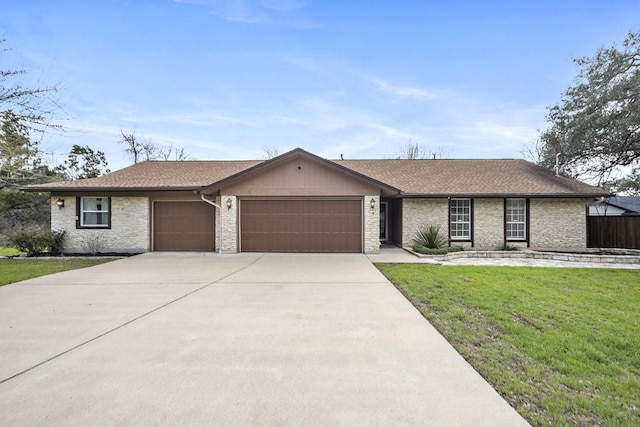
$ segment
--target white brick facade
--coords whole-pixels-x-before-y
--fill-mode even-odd
[[[65,253],[84,253],[89,252],[92,245],[102,253],[113,252],[128,253],[146,252],[150,250],[150,224],[149,197],[111,197],[111,229],[104,229],[76,228],[76,197],[71,196],[63,197],[65,201],[65,208],[60,208],[55,204],[59,196],[51,197],[51,230],[66,230]]]
[[[233,253],[238,252],[238,201],[236,196],[226,195],[216,197],[216,203],[222,208],[216,210],[216,224],[222,224],[216,227],[216,250],[219,250],[221,243],[222,245],[222,253]],[[227,200],[231,200],[231,208],[227,208]],[[222,236],[218,235],[222,232]]]
[[[375,254],[379,253],[380,243],[380,223],[379,219],[380,217],[379,213],[380,199],[378,195],[369,195],[364,197],[364,252],[368,254]],[[371,199],[373,199],[375,203],[375,207],[371,209]]]

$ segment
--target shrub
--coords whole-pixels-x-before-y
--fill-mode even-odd
[[[438,249],[442,248],[446,246],[448,242],[447,238],[440,232],[440,226],[432,225],[428,225],[430,226],[420,228],[416,233],[416,235],[413,241],[415,245],[420,246],[431,249]]]
[[[519,249],[518,247],[509,245],[506,243],[502,246],[497,248],[498,250],[507,251],[518,251]]]
[[[463,250],[463,248],[456,246],[437,248],[429,248],[422,245],[414,245],[413,250],[418,253],[428,255],[442,255],[453,252],[458,252]]]
[[[93,255],[103,252],[106,245],[106,240],[104,234],[95,234],[89,237],[88,237],[83,240],[82,247],[84,250],[86,252]]]
[[[33,229],[23,230],[13,233],[9,236],[9,240],[17,249],[30,255],[36,255],[46,253],[59,253],[63,250],[66,233],[65,231],[49,231]]]

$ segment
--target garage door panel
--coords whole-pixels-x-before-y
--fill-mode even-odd
[[[362,200],[273,200],[241,200],[241,251],[278,252],[362,252]]]
[[[154,251],[213,251],[215,247],[215,208],[203,202],[185,202],[155,202],[153,215],[154,239]]]

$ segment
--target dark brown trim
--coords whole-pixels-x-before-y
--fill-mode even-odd
[[[447,230],[448,230],[447,234],[449,243],[449,247],[451,247],[452,242],[451,235],[451,199],[452,198],[448,197],[448,207],[447,211],[448,213]]]
[[[112,213],[111,196],[100,196],[85,195],[81,196],[76,196],[76,229],[81,229],[88,230],[92,229],[99,230],[111,229],[112,221]],[[81,225],[81,199],[84,197],[101,197],[107,199],[108,219],[108,224],[105,226],[93,226],[93,227]]]
[[[526,227],[526,237],[527,247],[530,247],[530,199],[526,198]]]
[[[470,200],[470,221],[469,230],[471,242],[471,246],[473,249],[474,245],[474,234],[475,236],[474,229],[474,223],[475,225],[474,216],[474,200],[472,197]]]
[[[603,193],[597,193],[589,194],[575,193],[561,194],[557,193],[549,194],[533,194],[511,193],[468,193],[462,194],[440,193],[426,194],[428,193],[402,193],[395,197],[406,198],[484,198],[561,198],[578,198],[601,197],[605,194]]]
[[[503,245],[506,246],[508,241],[507,238],[507,227],[506,223],[507,209],[507,198],[504,198],[503,201],[503,222],[502,220],[503,226]]]

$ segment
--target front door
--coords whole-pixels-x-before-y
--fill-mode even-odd
[[[388,227],[388,202],[380,202],[380,212],[379,217],[380,225],[379,230],[380,228],[380,236],[379,241],[388,241],[388,235],[387,231]]]

